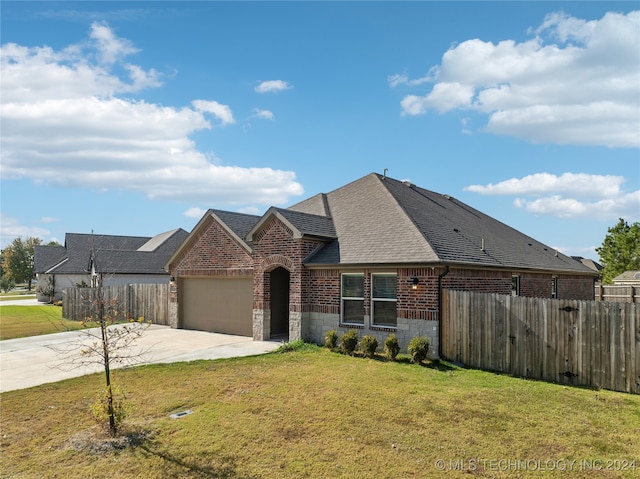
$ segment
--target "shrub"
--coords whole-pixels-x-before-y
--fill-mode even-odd
[[[289,342],[284,342],[273,352],[278,353],[284,353],[302,350],[305,349],[306,344],[303,339],[299,339]]]
[[[424,361],[428,357],[429,347],[429,338],[425,336],[421,336],[412,338],[408,346],[408,351],[411,356],[413,362],[419,364]]]
[[[365,357],[373,358],[378,347],[378,341],[374,336],[370,335],[366,335],[362,337],[360,345],[360,351],[363,353]]]
[[[392,333],[385,339],[384,346],[384,350],[385,354],[389,360],[394,361],[399,353],[400,351],[400,347],[398,339],[396,335]]]
[[[7,277],[8,276],[3,276],[0,280],[0,289],[4,292],[6,293],[10,291],[15,288],[15,282],[14,280]]]
[[[124,394],[120,388],[116,386],[106,386],[98,396],[96,401],[91,405],[90,409],[93,417],[97,423],[110,430],[112,435],[118,430],[124,421],[128,414],[128,405]],[[112,417],[113,424],[109,424]],[[111,408],[109,404],[111,401]]]
[[[340,347],[343,353],[350,355],[352,355],[355,350],[357,346],[358,340],[358,334],[355,329],[351,329],[342,335],[340,339]]]
[[[334,350],[337,348],[338,342],[338,335],[336,330],[331,330],[326,333],[325,340],[325,347],[330,348],[328,349]]]

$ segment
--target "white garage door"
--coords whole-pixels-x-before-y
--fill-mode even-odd
[[[252,336],[252,305],[253,287],[251,278],[183,278],[181,285],[181,296],[180,300],[182,316],[182,328],[191,329],[246,336]]]

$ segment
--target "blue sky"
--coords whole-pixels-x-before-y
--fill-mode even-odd
[[[63,243],[65,232],[150,236],[179,227],[190,231],[208,208],[261,214],[271,205],[286,207],[320,192],[328,192],[372,172],[382,173],[458,199],[567,254],[598,259],[594,250],[617,220],[640,221],[640,15],[637,2],[1,2],[1,201],[0,241],[3,248],[16,237],[34,236]]]

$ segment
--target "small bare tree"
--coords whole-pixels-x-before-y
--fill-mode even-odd
[[[130,366],[144,362],[147,351],[134,346],[136,342],[151,324],[140,318],[132,318],[127,310],[119,307],[118,298],[106,298],[102,274],[95,273],[95,251],[92,245],[92,251],[90,287],[82,288],[85,292],[84,297],[89,313],[86,318],[86,322],[95,322],[97,327],[83,330],[77,340],[64,345],[52,347],[62,358],[58,367],[69,370],[99,366],[103,368],[105,377],[105,389],[91,409],[98,422],[107,421],[109,434],[115,437],[118,433],[118,428],[125,416],[124,403],[117,398],[112,379],[112,369],[118,366]]]

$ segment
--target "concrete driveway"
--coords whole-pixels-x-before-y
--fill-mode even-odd
[[[66,368],[60,351],[86,338],[86,334],[81,331],[74,331],[0,341],[0,392],[26,388],[102,371],[103,367],[99,364],[73,369]],[[279,347],[283,343],[272,341],[254,341],[248,337],[203,332],[190,330],[172,329],[167,326],[151,325],[136,343],[137,351],[146,351],[140,364],[167,363],[205,359],[213,359],[257,355],[269,352]],[[99,329],[90,331],[96,333]]]

